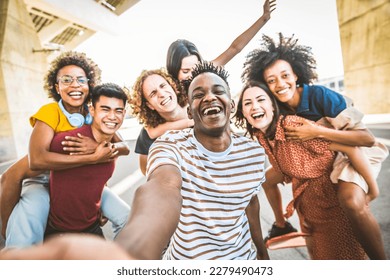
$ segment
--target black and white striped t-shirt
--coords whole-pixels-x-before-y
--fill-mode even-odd
[[[233,134],[231,144],[226,151],[217,153],[207,150],[194,137],[192,128],[181,131],[171,131],[158,138],[152,146],[150,150],[147,169],[149,174],[159,166],[169,164],[176,166],[181,172],[183,184],[181,190],[183,201],[179,224],[164,255],[164,259],[256,259],[256,253],[251,244],[249,225],[245,210],[252,196],[258,192],[265,178],[264,167],[265,158],[264,149],[257,143],[245,137]]]

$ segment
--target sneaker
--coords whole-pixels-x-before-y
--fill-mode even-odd
[[[268,235],[264,240],[264,243],[267,243],[267,241],[273,238],[284,235],[289,233],[296,232],[297,232],[297,228],[296,230],[287,220],[285,223],[285,227],[283,228],[278,227],[275,223],[273,224],[271,229],[269,230]]]

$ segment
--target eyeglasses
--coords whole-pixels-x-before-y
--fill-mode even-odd
[[[59,77],[57,81],[58,82],[60,82],[65,85],[68,86],[72,84],[74,80],[76,80],[78,84],[82,86],[83,85],[87,85],[89,80],[88,78],[83,76],[73,77],[69,75],[64,75],[60,77]]]

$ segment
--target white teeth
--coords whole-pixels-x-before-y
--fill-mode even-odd
[[[206,109],[205,109],[203,113],[204,115],[208,115],[211,111],[211,114],[216,114],[222,111],[221,110],[219,107],[211,107]]]
[[[286,88],[277,92],[279,94],[285,94],[288,90],[288,88]]]
[[[80,92],[72,92],[68,94],[71,96],[80,96],[83,94]]]
[[[264,116],[264,113],[254,113],[256,114],[252,114],[252,117],[255,119],[260,118]]]
[[[107,127],[114,128],[116,125],[116,123],[110,122],[105,122],[105,124]]]
[[[161,102],[162,107],[163,106],[170,102],[171,101],[171,97],[169,97],[165,99]]]

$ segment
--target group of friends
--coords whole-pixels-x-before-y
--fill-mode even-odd
[[[299,44],[297,39],[280,34],[277,41],[264,34],[260,46],[247,55],[242,74],[243,86],[236,106],[228,85],[228,74],[224,67],[255,35],[270,18],[275,6],[275,0],[265,0],[261,17],[232,43],[228,49],[212,61],[205,61],[194,44],[186,40],[176,40],[168,49],[166,68],[142,71],[130,91],[112,83],[100,83],[100,68],[84,54],[72,51],[63,53],[54,60],[45,78],[45,89],[55,102],[44,105],[29,119],[33,128],[29,145],[29,154],[17,161],[1,177],[1,208],[2,232],[7,244],[0,254],[1,259],[269,259],[267,243],[274,238],[298,231],[287,220],[296,210],[310,259],[386,259],[380,228],[368,204],[380,194],[376,179],[383,161],[388,155],[387,147],[378,142],[362,122],[363,114],[354,107],[350,99],[325,87],[316,85],[316,62],[310,48]],[[105,185],[112,175],[117,157],[131,152],[117,132],[126,116],[127,102],[143,127],[137,140],[135,151],[139,156],[140,169],[147,178],[146,182],[137,188],[131,207]],[[275,221],[265,239],[262,233],[258,193],[263,189],[274,213]],[[291,183],[293,198],[284,212],[279,185]],[[109,220],[113,225],[114,241],[105,240],[101,228]],[[245,136],[232,131],[231,122],[245,131]]]

